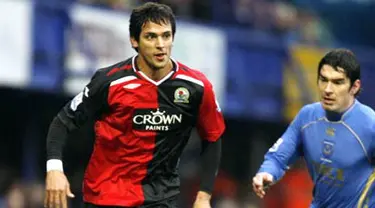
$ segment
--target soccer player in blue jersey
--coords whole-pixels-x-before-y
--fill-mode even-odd
[[[360,72],[360,65],[351,51],[344,49],[336,49],[326,54],[321,60],[318,67],[318,87],[320,95],[320,101],[303,107],[282,136],[269,150],[265,155],[265,159],[258,172],[253,179],[253,189],[260,198],[264,197],[267,187],[281,179],[288,167],[301,155],[306,161],[309,173],[314,183],[313,198],[310,208],[354,208],[375,207],[375,188],[374,184],[375,178],[374,164],[375,158],[375,112],[369,107],[359,102],[356,98],[361,89]]]

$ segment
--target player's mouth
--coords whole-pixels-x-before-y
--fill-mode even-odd
[[[324,104],[331,105],[333,104],[335,100],[331,98],[327,97],[323,97],[323,100]]]
[[[158,61],[163,61],[165,59],[166,53],[158,53],[154,55]]]

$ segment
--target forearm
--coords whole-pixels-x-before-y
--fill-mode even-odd
[[[217,175],[220,164],[221,156],[221,139],[217,140],[219,141],[213,142],[209,142],[204,140],[202,143],[201,162],[201,172],[202,170],[201,177],[200,192],[204,192],[208,194],[211,194],[213,190],[214,186],[215,179]]]
[[[282,165],[275,156],[270,154],[271,153],[267,153],[267,154],[265,157],[265,159],[258,172],[266,172],[272,175],[274,180],[274,182],[278,181],[284,174],[287,167],[286,165]]]
[[[61,170],[62,172],[62,156],[63,150],[66,140],[68,136],[68,129],[61,120],[57,117],[55,117],[51,123],[49,129],[47,137],[46,147],[47,151],[47,171],[50,170]]]

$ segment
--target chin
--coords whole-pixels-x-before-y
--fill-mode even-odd
[[[337,109],[334,105],[330,105],[322,104],[324,110],[335,112],[337,111]]]
[[[165,63],[155,63],[154,66],[155,69],[158,70],[163,68],[166,67],[167,64]]]

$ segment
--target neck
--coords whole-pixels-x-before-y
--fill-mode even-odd
[[[142,56],[138,55],[136,58],[136,64],[138,69],[143,72],[146,76],[155,81],[158,81],[164,78],[173,68],[173,64],[171,59],[170,58],[166,66],[162,68],[155,68],[149,65]]]

